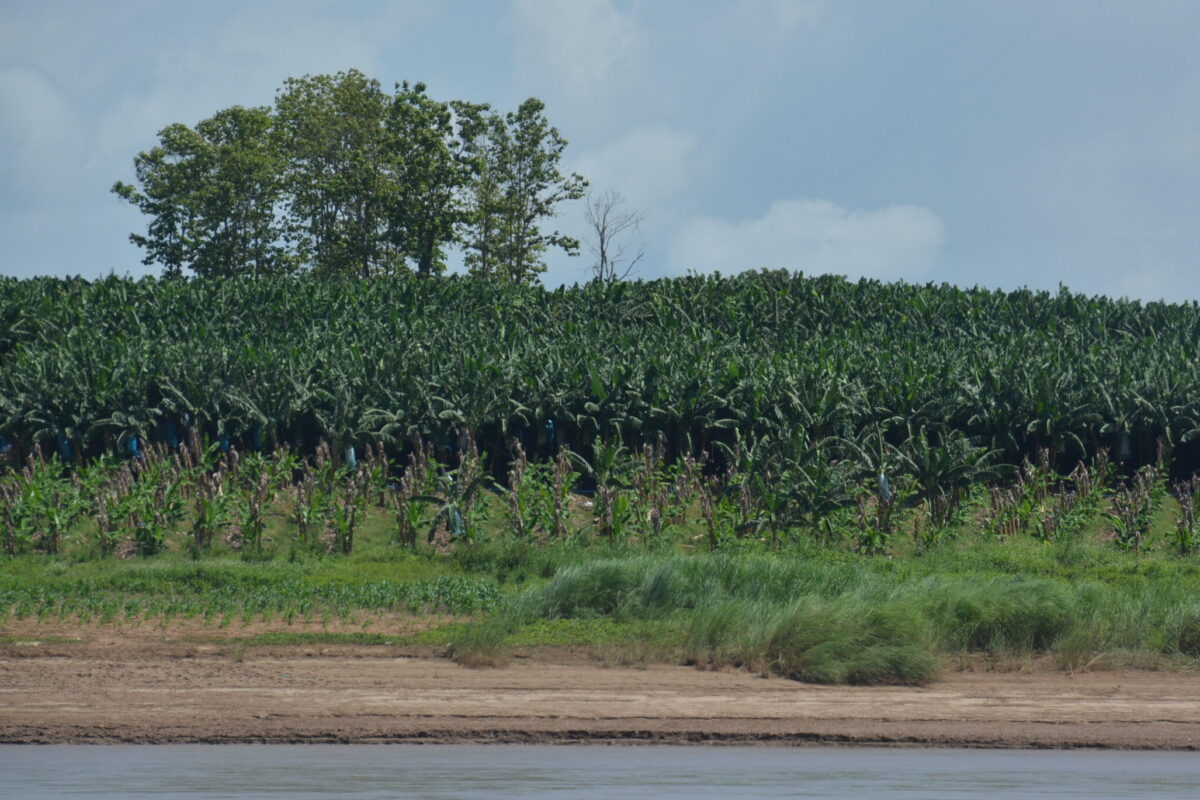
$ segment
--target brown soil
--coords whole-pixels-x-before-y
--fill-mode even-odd
[[[381,646],[330,646],[244,647],[219,636],[245,636],[248,630],[164,629],[149,624],[130,629],[106,626],[0,629],[0,730],[0,743],[124,742],[510,742],[817,743],[1009,747],[1082,747],[1188,749],[1200,748],[1200,674],[1128,670],[1079,673],[959,671],[926,688],[814,686],[734,671],[704,671],[682,666],[606,667],[582,653],[559,651],[519,655],[501,669],[468,669],[439,656],[434,647],[425,652]]]

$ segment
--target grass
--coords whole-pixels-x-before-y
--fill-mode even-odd
[[[714,666],[743,667],[814,683],[925,684],[936,677],[947,655],[958,653],[1051,655],[1066,666],[1094,663],[1105,654],[1159,655],[1187,667],[1200,653],[1200,572],[1191,560],[1116,555],[1082,543],[1064,566],[1062,545],[1042,544],[1001,554],[995,545],[978,544],[973,548],[953,546],[903,561],[854,557],[835,549],[816,549],[805,559],[764,553],[609,557],[566,565],[547,582],[514,595],[491,618],[463,631],[454,642],[455,654],[466,662],[497,660],[506,649],[541,637],[558,643],[633,647],[635,627],[663,658]],[[1108,566],[1084,581],[1077,576],[1085,564]]]
[[[416,552],[391,545],[385,517],[369,514],[351,556],[325,557],[277,548],[269,553],[241,554],[220,550],[195,560],[178,548],[130,560],[100,559],[75,551],[56,556],[28,555],[0,560],[0,628],[9,620],[72,620],[99,622],[196,619],[220,629],[237,621],[308,622],[361,619],[372,631],[275,631],[225,639],[244,647],[311,644],[445,647],[458,662],[475,666],[504,664],[521,648],[574,648],[616,663],[670,662],[745,669],[819,683],[923,685],[948,665],[980,653],[994,660],[1039,659],[1071,670],[1124,662],[1192,667],[1200,660],[1200,557],[1176,555],[1170,544],[1171,514],[1166,514],[1137,553],[1116,549],[1102,520],[1049,543],[1020,535],[1001,540],[972,531],[970,518],[931,545],[896,535],[885,557],[854,553],[851,535],[822,539],[806,534],[785,536],[778,550],[760,540],[726,538],[716,553],[699,552],[690,528],[674,538],[606,540],[581,534],[549,543],[507,535],[502,514],[491,514],[473,542],[459,541],[449,554],[421,546]],[[371,622],[398,614],[469,617],[408,634]]]
[[[502,616],[495,616],[465,626],[451,641],[448,654],[458,663],[472,667],[485,667],[500,666],[508,662],[512,646],[509,637],[512,632],[510,621]]]
[[[465,614],[488,610],[499,602],[500,590],[493,578],[469,575],[416,557],[395,562],[357,564],[336,560],[248,562],[234,558],[195,561],[168,554],[153,559],[127,562],[99,561],[74,564],[28,556],[7,561],[0,572],[0,622],[8,615],[17,619],[75,618],[108,622],[149,617],[253,620],[342,618],[356,611]]]
[[[684,648],[693,662],[715,666],[746,666],[767,674],[775,674],[807,682],[831,684],[924,684],[936,677],[939,663],[928,647],[929,639],[924,619],[900,609],[884,609],[857,603],[806,598],[784,605],[776,605],[728,600],[698,610],[689,617]]]

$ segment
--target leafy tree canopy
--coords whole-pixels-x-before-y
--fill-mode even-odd
[[[447,248],[461,246],[471,273],[530,283],[545,269],[544,255],[551,246],[577,253],[579,242],[558,232],[544,233],[540,224],[555,215],[559,202],[581,198],[587,183],[579,174],[562,175],[558,164],[567,142],[548,121],[541,101],[531,97],[514,112],[501,113],[484,104],[433,99],[422,84],[399,83],[391,94],[358,70],[286,79],[271,107],[225,109],[192,127],[177,123],[160,130],[158,145],[134,157],[135,184],[117,182],[111,189],[148,216],[146,232],[129,238],[145,250],[144,264],[159,264],[167,275],[189,271],[200,276],[265,275],[310,270],[318,274],[360,276],[410,271],[433,275],[445,271]]]

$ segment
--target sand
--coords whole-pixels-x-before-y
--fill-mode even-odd
[[[243,647],[203,631],[149,626],[133,629],[96,625],[68,631],[0,631],[0,743],[446,742],[823,744],[1056,748],[1196,749],[1200,744],[1200,675],[1185,672],[1128,670],[1067,673],[1050,669],[1028,671],[949,670],[929,687],[832,687],[811,685],[734,670],[708,671],[681,665],[608,666],[587,654],[562,649],[520,653],[501,668],[466,668],[440,655],[438,649],[405,650],[387,646],[295,646]]]

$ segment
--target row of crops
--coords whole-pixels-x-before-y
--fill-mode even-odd
[[[1171,484],[1159,465],[1147,465],[1124,478],[1102,452],[1091,466],[1080,462],[1068,476],[1057,473],[1044,450],[1039,463],[1026,462],[1007,483],[979,483],[988,470],[926,469],[924,462],[909,460],[910,469],[866,480],[851,462],[810,463],[810,471],[791,463],[776,477],[745,452],[719,474],[710,474],[708,453],[666,464],[663,445],[631,452],[619,444],[598,442],[589,460],[563,447],[551,462],[531,463],[518,443],[503,481],[490,477],[471,444],[452,467],[421,444],[401,466],[369,444],[354,465],[337,463],[324,442],[308,460],[281,446],[270,454],[206,447],[195,433],[178,449],[152,443],[134,459],[106,456],[67,470],[56,455],[45,460],[37,448],[21,469],[0,474],[0,552],[13,556],[36,552],[72,558],[152,556],[167,551],[187,551],[194,559],[211,552],[239,552],[254,560],[286,555],[289,560],[362,552],[362,544],[378,555],[381,547],[454,553],[460,545],[504,544],[500,563],[512,567],[528,557],[531,546],[603,542],[710,550],[801,543],[811,537],[867,555],[888,554],[908,537],[921,550],[968,531],[998,542],[1027,537],[1046,543],[1069,541],[1086,531],[1135,554],[1166,545],[1183,557],[1196,551],[1200,538],[1195,511],[1200,500],[1200,477]],[[432,608],[443,602],[441,584],[403,597],[387,586],[378,603]],[[578,489],[586,476],[595,488],[585,500]],[[458,607],[474,594],[454,591]],[[0,610],[6,605],[4,587],[0,584]]]
[[[1003,292],[763,272],[547,289],[457,277],[398,276],[365,280],[316,279],[310,276],[266,279],[0,279],[0,447],[19,465],[36,446],[67,461],[87,461],[106,453],[134,455],[152,441],[174,447],[195,432],[225,448],[312,453],[323,439],[341,456],[376,442],[400,459],[422,440],[451,462],[471,442],[502,476],[516,440],[535,463],[565,447],[591,458],[597,439],[630,447],[663,446],[667,462],[708,451],[714,471],[735,459],[745,471],[778,477],[791,468],[818,482],[830,465],[851,463],[865,475],[930,469],[965,474],[1019,463],[1045,449],[1064,471],[1103,452],[1131,468],[1165,458],[1178,477],[1200,462],[1193,437],[1200,428],[1200,308],[1195,304],[1145,304],[1069,293]]]

